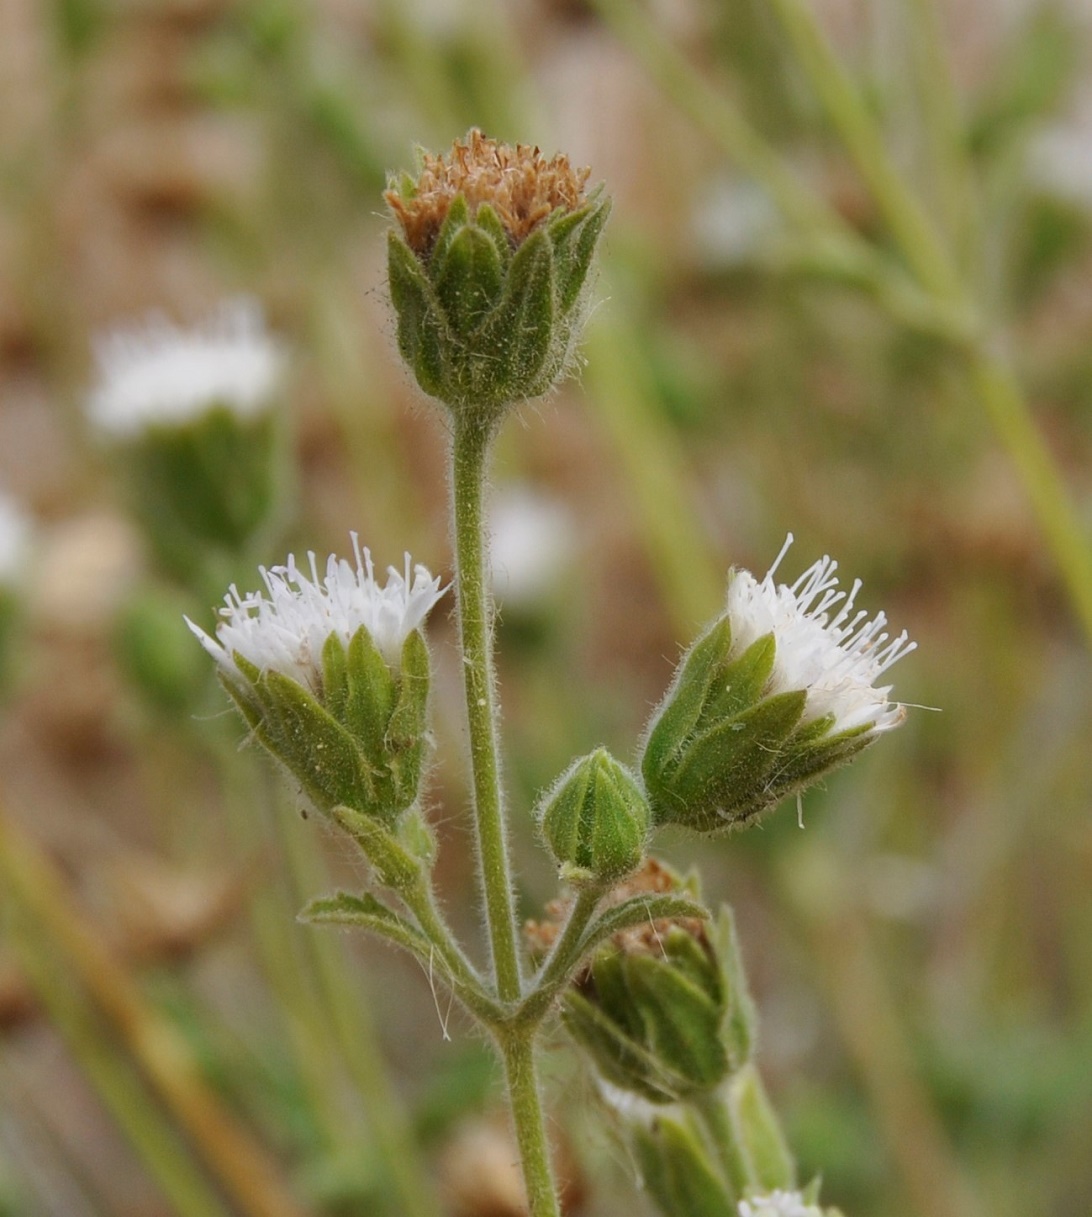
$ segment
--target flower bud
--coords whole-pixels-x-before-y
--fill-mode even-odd
[[[430,675],[428,648],[418,627],[441,594],[440,582],[418,565],[411,584],[408,555],[404,575],[391,569],[386,587],[378,586],[368,551],[356,549],[356,567],[330,556],[325,578],[320,580],[312,554],[310,579],[301,573],[290,555],[286,566],[262,571],[269,595],[229,593],[214,640],[190,622],[190,627],[218,664],[224,685],[259,740],[293,774],[315,806],[327,815],[340,806],[393,824],[416,801],[428,739],[426,714]]]
[[[572,764],[542,801],[537,813],[540,829],[565,880],[575,885],[611,885],[635,870],[643,859],[651,819],[646,801],[633,775],[602,748]]]
[[[725,963],[725,950],[731,951],[730,923],[723,919],[711,933],[705,922],[691,919],[657,922],[617,935],[610,945],[598,953],[565,999],[562,1015],[575,1040],[590,1053],[606,1082],[660,1105],[712,1090],[744,1061],[737,1056],[741,1043],[750,1044],[751,1033],[741,1039],[736,1028],[741,1002],[749,1008],[749,1002],[732,987],[733,965]]]
[[[779,559],[761,582],[745,571],[732,572],[725,611],[682,659],[674,681],[647,731],[641,766],[655,824],[674,823],[706,833],[741,826],[848,760],[904,720],[904,707],[889,700],[890,687],[873,687],[878,676],[915,646],[904,633],[889,642],[882,612],[869,620],[865,611],[852,612],[860,581],[847,593],[837,590],[836,563],[824,556],[791,586],[773,584]]]
[[[393,178],[385,197],[402,230],[389,233],[389,280],[400,351],[424,391],[485,428],[493,424],[511,403],[548,392],[569,369],[586,310],[586,287],[593,254],[611,205],[599,190],[584,194],[588,170],[575,171],[561,154],[547,161],[535,147],[501,144],[472,129],[465,141],[456,141],[448,158],[424,154],[420,176]]]

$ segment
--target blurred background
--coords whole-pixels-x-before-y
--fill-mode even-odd
[[[788,32],[764,0],[312,0],[4,0],[0,8],[0,489],[21,505],[32,539],[14,570],[0,728],[0,1215],[366,1216],[402,1213],[384,1135],[404,1123],[441,1210],[462,1217],[517,1217],[520,1207],[491,1054],[417,967],[382,947],[294,923],[305,897],[364,879],[343,846],[300,812],[243,738],[180,614],[211,624],[221,585],[198,597],[157,572],[121,494],[119,468],[85,421],[95,336],[157,310],[188,324],[239,293],[256,296],[289,355],[290,522],[260,562],[347,549],[353,528],[383,566],[406,551],[450,579],[443,421],[397,362],[385,290],[384,174],[478,126],[497,137],[567,152],[615,196],[579,378],[509,422],[498,444],[493,506],[504,734],[522,912],[537,917],[557,886],[530,828],[533,799],[573,757],[602,742],[628,760],[684,646],[718,607],[730,564],[764,572],[792,530],[786,576],[828,551],[920,649],[894,671],[898,697],[915,704],[903,729],[804,799],[739,837],[660,841],[665,857],[700,868],[708,897],[733,901],[762,1019],[761,1064],[802,1166],[850,1217],[1086,1217],[1092,1210],[1092,713],[1090,643],[1014,460],[960,343],[961,323],[908,288],[920,269],[890,235],[889,216]],[[833,47],[891,160],[955,263],[990,352],[1003,351],[1087,536],[1092,517],[1092,17],[1084,0],[797,0]],[[604,1217],[653,1211],[589,1083],[559,1036],[546,1064],[570,1212]],[[447,909],[478,953],[454,625],[443,604],[433,615],[437,757],[429,794]],[[883,260],[879,280],[818,239],[828,230]]]

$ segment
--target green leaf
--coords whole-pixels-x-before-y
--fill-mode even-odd
[[[604,912],[587,928],[581,950],[584,955],[620,931],[639,925],[652,923],[664,919],[707,919],[710,913],[704,906],[682,895],[671,894],[655,895],[642,894],[630,898]]]
[[[368,892],[360,896],[339,892],[332,896],[312,900],[298,915],[298,921],[312,924],[360,927],[394,942],[422,958],[429,958],[430,944],[421,931]]]
[[[596,247],[611,210],[611,200],[604,199],[597,204],[573,214],[580,216],[579,222],[568,228],[550,226],[550,234],[557,252],[557,295],[559,311],[566,314],[576,305],[586,285]]]

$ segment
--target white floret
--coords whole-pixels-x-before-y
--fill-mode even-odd
[[[255,300],[243,298],[225,302],[203,325],[189,329],[179,327],[161,315],[153,315],[140,325],[113,331],[99,338],[94,345],[99,379],[88,400],[88,413],[92,423],[107,435],[128,439],[151,425],[183,425],[219,405],[248,418],[271,407],[284,369],[284,354],[277,342],[266,331],[260,307]]]
[[[816,1206],[805,1203],[802,1195],[798,1192],[778,1189],[769,1194],[740,1201],[738,1205],[738,1217],[822,1217],[822,1210]]]
[[[917,647],[904,632],[892,639],[886,631],[887,619],[882,611],[870,619],[866,610],[853,611],[861,580],[855,580],[849,592],[838,589],[837,564],[827,555],[815,563],[791,585],[775,584],[774,575],[793,539],[790,533],[778,558],[761,582],[747,571],[735,572],[729,585],[727,603],[735,652],[740,652],[764,635],[774,634],[776,653],[772,678],[773,691],[806,690],[807,698],[802,723],[834,714],[833,733],[865,726],[874,733],[890,730],[904,721],[904,707],[890,699],[891,685],[875,687],[878,678],[900,658]]]
[[[396,666],[405,638],[420,625],[446,589],[421,564],[412,568],[408,553],[403,573],[389,567],[386,585],[378,584],[369,550],[360,548],[356,534],[352,535],[356,565],[332,555],[327,560],[325,575],[320,577],[314,553],[309,554],[310,577],[302,573],[291,554],[284,565],[260,570],[266,590],[240,594],[234,585],[226,596],[214,638],[187,619],[191,630],[229,678],[243,679],[233,657],[237,654],[262,671],[275,670],[320,695],[322,651],[329,636],[335,635],[346,645],[361,626],[365,627],[388,662]]]

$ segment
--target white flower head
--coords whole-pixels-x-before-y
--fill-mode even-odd
[[[214,639],[187,619],[191,630],[227,676],[236,680],[243,678],[233,658],[236,653],[263,672],[272,668],[318,695],[322,689],[322,650],[329,636],[336,635],[346,646],[361,626],[365,627],[388,663],[397,665],[404,640],[419,626],[446,589],[422,565],[413,566],[407,553],[403,573],[391,566],[385,586],[378,584],[369,550],[361,548],[354,532],[355,565],[332,554],[327,560],[325,576],[320,576],[314,553],[309,554],[310,577],[301,572],[291,554],[285,565],[259,569],[267,590],[240,594],[234,585],[226,596]]]
[[[88,400],[88,413],[93,423],[104,433],[118,439],[130,438],[153,425],[184,425],[219,405],[245,418],[270,408],[284,368],[284,353],[266,330],[259,304],[251,298],[240,298],[224,302],[202,325],[188,329],[179,327],[160,314],[153,314],[141,325],[113,331],[95,340],[95,353],[100,377]]]
[[[22,569],[29,555],[31,535],[31,526],[27,515],[17,503],[7,495],[0,493],[0,584],[9,586],[19,581]]]
[[[803,1196],[798,1192],[778,1189],[766,1195],[753,1197],[747,1200],[741,1200],[738,1205],[738,1217],[823,1217],[821,1209],[817,1206],[805,1203]]]
[[[773,633],[776,649],[772,679],[774,692],[806,690],[807,698],[802,724],[833,714],[832,734],[863,727],[876,734],[899,726],[905,715],[904,706],[889,699],[892,686],[874,687],[878,678],[900,658],[917,647],[904,632],[892,639],[886,631],[887,619],[882,611],[870,618],[865,610],[853,610],[862,583],[857,579],[848,592],[839,589],[836,562],[826,555],[810,567],[791,585],[776,584],[773,578],[793,539],[790,532],[776,561],[761,582],[747,571],[735,571],[728,588],[727,609],[731,625],[733,650],[743,651],[760,637]]]

